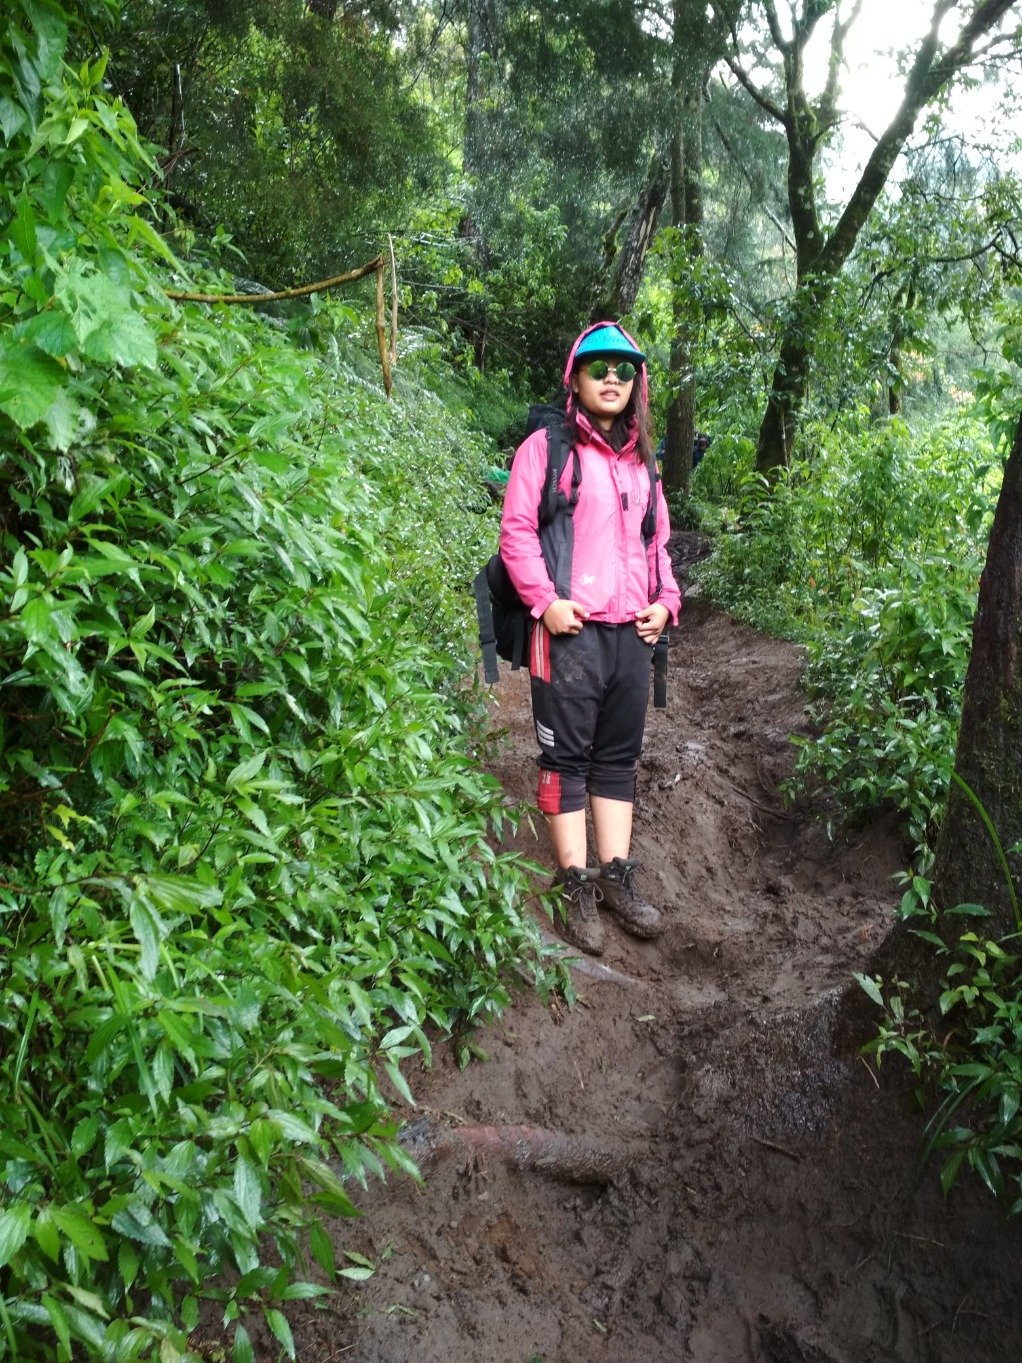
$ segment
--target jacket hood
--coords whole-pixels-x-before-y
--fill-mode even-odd
[[[570,383],[578,350],[584,339],[599,328],[614,327],[621,333],[638,354],[642,354],[641,349],[630,335],[619,324],[603,320],[591,324],[576,338],[570,350],[564,370],[563,382],[567,392],[567,410],[573,410],[575,396],[571,389]],[[644,400],[648,403],[648,376],[647,365],[644,361],[639,367],[638,375]]]

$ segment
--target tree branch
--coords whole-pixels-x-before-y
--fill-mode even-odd
[[[212,294],[165,290],[166,296],[172,300],[209,303],[242,304],[253,305],[306,296],[357,280],[375,272],[380,272],[385,264],[382,255],[365,265],[340,275],[291,289],[265,293],[249,294]]]
[[[781,53],[787,53],[791,45],[790,41],[784,38],[780,25],[776,9],[773,0],[763,0],[763,5],[772,38],[775,45]]]
[[[828,72],[826,84],[818,106],[821,125],[832,126],[837,117],[837,98],[840,69],[844,61],[844,46],[847,35],[860,15],[863,0],[855,0],[846,22],[842,23],[840,15],[840,4],[835,15],[835,23],[828,66]]]
[[[929,31],[922,41],[909,73],[902,103],[878,141],[842,214],[821,255],[820,264],[823,273],[836,274],[847,258],[869,213],[883,189],[891,169],[911,132],[919,112],[970,60],[975,42],[986,33],[1016,4],[1018,0],[981,0],[964,26],[955,44],[942,56],[938,56],[938,32],[941,21],[954,6],[955,0],[935,0]]]
[[[724,54],[724,61],[743,87],[754,101],[772,117],[787,128],[788,122],[788,116],[787,112],[774,103],[761,91],[756,87],[742,67],[730,55]]]

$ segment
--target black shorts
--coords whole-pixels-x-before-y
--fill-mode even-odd
[[[648,701],[653,649],[638,636],[634,622],[616,625],[587,622],[578,635],[552,636],[540,620],[534,626],[529,649],[533,713],[540,750],[539,808],[546,814],[568,813],[583,809],[587,794],[629,801],[634,800],[636,769],[641,747]]]

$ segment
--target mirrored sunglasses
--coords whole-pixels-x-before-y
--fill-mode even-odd
[[[587,363],[583,366],[588,375],[595,380],[603,380],[609,373],[613,372],[621,383],[626,383],[634,379],[636,372],[635,365],[627,361],[623,361],[612,366],[607,360],[598,359]]]

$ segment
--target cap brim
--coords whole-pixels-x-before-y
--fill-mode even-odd
[[[638,366],[644,364],[647,356],[633,348],[625,346],[618,347],[613,345],[601,345],[588,350],[579,349],[574,356],[574,361],[576,365],[599,358],[613,358],[630,360]]]

